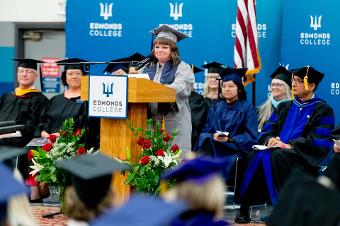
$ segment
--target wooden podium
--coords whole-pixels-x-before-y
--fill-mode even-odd
[[[141,149],[136,142],[137,138],[133,136],[131,131],[128,127],[128,121],[135,127],[146,128],[147,113],[148,107],[148,103],[153,102],[176,102],[176,90],[155,82],[142,78],[128,78],[128,119],[114,119],[102,118],[100,128],[100,150],[105,154],[111,157],[116,157],[123,160],[126,159],[126,150],[131,150],[131,155],[133,160],[136,161]],[[114,174],[113,185],[115,193],[115,203],[119,205],[123,203],[129,195],[130,191],[130,186],[123,184],[127,176],[120,173]],[[82,79],[81,88],[82,86],[81,95],[81,100],[88,100],[88,91],[89,77],[85,75]]]

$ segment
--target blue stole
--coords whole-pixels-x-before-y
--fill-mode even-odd
[[[164,64],[164,65],[161,76],[160,81],[161,84],[169,84],[173,83],[178,66],[178,65],[173,66],[172,62],[169,61]],[[153,80],[155,76],[157,69],[157,64],[154,64],[149,67],[145,67],[143,71],[143,73],[147,73],[149,76],[151,81],[152,80]]]

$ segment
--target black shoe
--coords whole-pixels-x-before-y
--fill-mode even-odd
[[[239,212],[238,212],[236,216],[234,221],[236,222],[234,223],[243,224],[248,224],[251,220],[249,212],[248,214],[244,214],[244,215]]]

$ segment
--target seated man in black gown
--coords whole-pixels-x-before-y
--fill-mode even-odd
[[[291,101],[281,103],[264,126],[259,137],[259,144],[267,146],[266,150],[251,152],[247,158],[245,166],[242,170],[243,174],[243,181],[236,193],[236,198],[241,204],[240,211],[235,220],[236,223],[246,223],[250,222],[249,211],[249,205],[262,204],[266,202],[276,205],[277,199],[277,195],[288,177],[293,168],[301,168],[312,174],[317,175],[319,169],[318,165],[327,155],[332,145],[330,138],[330,134],[334,127],[334,114],[332,108],[323,100],[315,96],[314,92],[324,75],[311,67],[307,66],[293,71],[292,78],[292,87],[295,98]]]
[[[33,137],[35,128],[39,121],[39,117],[42,110],[47,102],[47,98],[38,90],[34,88],[34,83],[38,76],[37,67],[37,63],[41,63],[42,61],[31,59],[14,59],[20,62],[17,71],[18,86],[14,92],[3,94],[0,98],[0,121],[16,121],[17,124],[23,124],[24,128],[21,132],[21,137],[14,137],[10,135],[3,135],[0,139],[0,145],[8,145],[22,147],[26,145]]]

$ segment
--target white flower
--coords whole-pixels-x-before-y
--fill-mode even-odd
[[[34,165],[29,167],[34,170],[29,173],[29,174],[34,175],[36,174],[43,169],[43,166],[38,163],[33,159],[32,160],[32,161]]]
[[[171,163],[175,163],[177,165],[178,163],[175,156],[173,156],[170,154],[166,152],[164,152],[164,156],[157,156],[163,163],[166,169],[167,168],[168,168]]]

